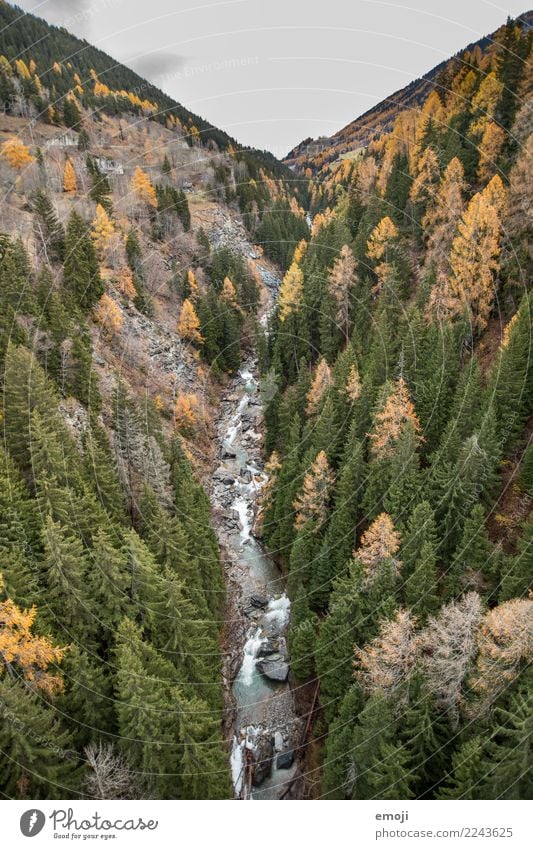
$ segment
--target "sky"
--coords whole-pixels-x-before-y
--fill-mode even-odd
[[[510,15],[515,16],[527,10],[523,2],[476,0],[308,0],[141,0],[18,0],[17,5],[82,37],[141,74],[185,106],[226,131],[244,145],[268,149],[280,158],[304,138],[332,134],[374,105],[481,36],[494,31]]]

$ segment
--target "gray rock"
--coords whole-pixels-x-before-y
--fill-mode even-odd
[[[253,607],[258,608],[265,609],[268,605],[268,598],[264,597],[259,594],[255,593],[251,594],[249,599],[250,603]]]
[[[287,680],[289,673],[289,665],[284,661],[280,655],[274,655],[257,662],[257,667],[263,675],[269,679],[275,681],[283,682]]]
[[[253,761],[252,782],[254,786],[258,786],[271,774],[272,768],[273,748],[271,740],[267,736],[262,736],[257,739],[253,752]]]
[[[277,755],[276,764],[276,769],[289,769],[292,765],[294,761],[294,751],[288,750],[289,751],[282,752]]]
[[[222,483],[226,485],[230,485],[234,484],[235,480],[234,478],[227,476],[229,477],[226,477],[222,478]]]
[[[225,460],[226,459],[235,459],[236,457],[236,453],[232,451],[228,450],[224,450],[221,455],[221,459]]]
[[[264,643],[262,644],[260,648],[258,653],[258,657],[267,657],[270,655],[278,654],[279,650],[279,646],[278,642],[274,640],[269,639]]]
[[[276,731],[274,735],[274,748],[278,753],[282,750],[284,746],[284,739],[282,734],[280,731]]]

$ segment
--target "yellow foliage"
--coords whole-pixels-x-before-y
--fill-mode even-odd
[[[199,295],[199,288],[197,280],[193,269],[189,268],[187,272],[187,279],[189,290],[189,297],[191,301],[196,301]]]
[[[29,70],[25,62],[21,59],[15,59],[15,67],[17,74],[27,80],[31,79],[31,75]]]
[[[56,61],[55,61],[52,66],[53,71],[59,75],[63,74],[62,73],[62,70],[60,64]]]
[[[325,359],[322,358],[317,366],[316,372],[307,396],[307,406],[306,410],[309,415],[316,413],[323,398],[327,390],[332,383],[331,371]]]
[[[132,180],[132,190],[139,200],[153,207],[157,207],[157,199],[155,190],[147,174],[140,167],[136,167]]]
[[[63,688],[61,677],[47,672],[49,666],[60,662],[66,650],[53,645],[48,637],[34,636],[31,632],[37,612],[36,607],[23,611],[9,598],[0,603],[0,674],[13,665],[19,667],[25,679],[34,687],[47,695],[51,695]],[[4,587],[0,574],[0,593]]]
[[[453,242],[450,255],[450,264],[452,272],[449,281],[449,311],[453,314],[460,314],[467,308],[475,329],[483,330],[487,323],[494,299],[494,277],[499,267],[501,221],[500,217],[505,201],[505,190],[500,178],[497,174],[484,189],[472,198],[459,224],[458,233]]]
[[[63,176],[63,190],[68,193],[75,193],[77,188],[77,180],[75,171],[73,166],[70,160],[66,160]]]
[[[196,394],[182,394],[177,397],[174,409],[174,420],[176,429],[185,436],[191,436],[195,429],[199,419],[199,403]]]
[[[294,312],[298,311],[301,305],[303,296],[303,272],[297,263],[293,262],[284,276],[280,289],[279,294],[280,321],[283,322]]]
[[[118,278],[118,283],[117,287],[121,294],[132,301],[135,298],[137,294],[133,281],[131,270],[128,268],[123,268],[120,272]]]
[[[101,257],[108,246],[110,238],[114,234],[115,230],[114,226],[109,217],[106,211],[101,204],[97,204],[95,217],[92,222],[91,235],[97,251]]]
[[[379,460],[390,455],[394,449],[394,445],[408,426],[412,427],[415,433],[420,432],[420,424],[418,419],[406,385],[403,378],[398,378],[381,411],[376,414],[373,432],[370,435],[372,455]]]
[[[240,311],[240,307],[237,300],[237,295],[236,290],[234,285],[229,277],[225,277],[222,288],[220,296],[222,300],[235,309]]]
[[[4,158],[10,166],[17,170],[19,170],[33,162],[34,158],[31,154],[28,147],[18,139],[13,137],[4,142],[0,150],[0,157]]]
[[[345,389],[346,394],[353,403],[359,398],[361,391],[361,383],[359,373],[356,365],[352,364]]]
[[[121,329],[123,322],[121,311],[114,300],[108,295],[104,293],[95,308],[94,313],[95,320],[103,329],[106,335],[111,338]]]
[[[487,180],[496,169],[496,161],[500,153],[506,138],[505,131],[499,126],[492,121],[488,121],[485,127],[483,135],[478,147],[479,157],[477,176],[480,182]]]
[[[394,557],[399,550],[401,542],[401,535],[395,530],[392,518],[384,512],[378,516],[361,537],[361,542],[358,550],[354,554],[355,559],[361,563],[367,577],[372,577],[381,563]],[[394,560],[396,571],[400,569],[401,561]]]
[[[193,342],[200,344],[204,341],[200,331],[200,323],[194,307],[191,300],[187,299],[183,302],[178,323],[178,332],[181,338]]]
[[[302,239],[295,248],[293,258],[293,262],[300,264],[308,246],[306,240]]]

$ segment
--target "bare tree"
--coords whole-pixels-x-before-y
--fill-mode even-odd
[[[89,772],[85,780],[85,791],[88,796],[99,799],[130,799],[139,798],[139,787],[137,783],[135,774],[121,754],[117,752],[112,745],[99,742],[98,744],[92,743],[87,746],[84,751]]]

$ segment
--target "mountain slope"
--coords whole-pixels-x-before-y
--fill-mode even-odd
[[[439,64],[422,76],[388,97],[331,136],[317,139],[306,139],[292,149],[283,160],[285,164],[299,171],[309,167],[314,174],[344,154],[367,146],[370,140],[378,134],[390,132],[399,113],[407,109],[419,109],[431,91],[446,91],[447,83],[461,64],[475,64],[479,58],[501,33],[501,29],[470,44],[454,57]],[[525,31],[533,26],[533,11],[528,11],[516,19]]]

